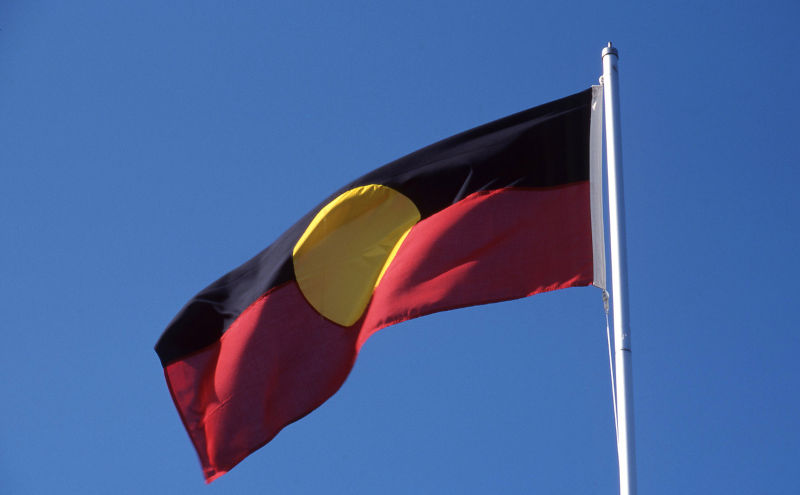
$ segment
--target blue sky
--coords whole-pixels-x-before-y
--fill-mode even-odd
[[[332,399],[208,487],[204,485],[198,461],[172,404],[153,345],[169,320],[194,293],[259,251],[315,204],[349,180],[424,145],[490,120],[581,90],[598,81],[601,49],[609,40],[619,47],[639,482],[641,493],[800,493],[799,360],[796,283],[798,278],[800,111],[797,94],[800,5],[795,2],[552,3],[504,2],[70,2],[9,0],[0,4],[0,303],[4,316],[4,342],[0,354],[0,493],[616,493],[616,455],[601,294],[593,288],[570,289],[521,300],[429,316],[380,331],[364,348],[348,381]]]

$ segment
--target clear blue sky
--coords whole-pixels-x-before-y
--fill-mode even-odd
[[[800,373],[797,295],[800,194],[799,58],[798,2],[682,2],[640,3],[444,2],[140,2],[6,0],[0,6],[0,303],[4,317],[0,372],[0,493],[6,494],[277,493],[616,493],[617,473],[604,321],[599,290],[581,288],[422,318],[381,331],[366,346],[340,393],[210,486],[204,486],[198,461],[169,396],[153,345],[166,324],[192,294],[262,249],[322,198],[364,172],[456,132],[577,91],[596,83],[601,71],[600,50],[611,39],[619,48],[640,492],[650,494],[800,494]]]

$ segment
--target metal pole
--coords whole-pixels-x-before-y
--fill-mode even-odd
[[[622,166],[621,134],[619,114],[618,63],[618,52],[610,42],[602,52],[607,162],[609,206],[609,223],[613,319],[615,347],[616,392],[618,419],[618,437],[617,441],[619,465],[620,495],[636,495],[636,476],[631,351],[628,300],[627,261]]]

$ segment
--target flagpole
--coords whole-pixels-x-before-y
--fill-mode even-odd
[[[617,412],[617,442],[619,466],[620,495],[637,495],[634,430],[631,348],[629,321],[626,241],[622,168],[621,136],[619,115],[618,60],[618,50],[609,42],[602,52],[606,142],[609,207],[609,223],[613,318],[615,349],[615,365]]]

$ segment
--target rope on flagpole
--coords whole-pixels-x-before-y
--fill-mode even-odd
[[[611,384],[613,410],[614,414],[614,421],[617,443],[619,440],[619,431],[617,411],[616,390],[616,383],[614,373],[614,366],[612,352],[611,335],[609,317],[609,294],[607,290],[603,288],[602,295],[605,315],[608,350],[609,364]]]

